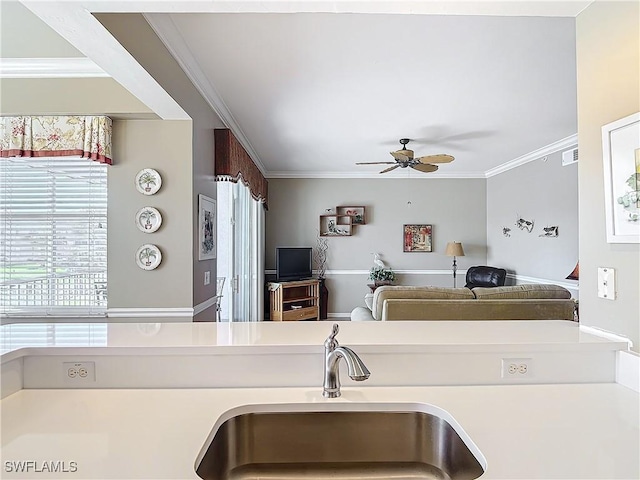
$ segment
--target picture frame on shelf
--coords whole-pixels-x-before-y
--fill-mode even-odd
[[[365,212],[365,206],[336,206],[336,214],[342,217],[338,219],[346,224],[346,220],[343,216],[350,216],[352,225],[366,225]]]
[[[602,135],[606,233],[607,243],[640,243],[640,112],[602,126]]]
[[[403,227],[403,252],[432,252],[433,248],[432,235],[432,225],[428,224],[405,224]]]
[[[198,221],[199,243],[199,260],[207,260],[216,258],[216,201],[209,197],[199,193]]]

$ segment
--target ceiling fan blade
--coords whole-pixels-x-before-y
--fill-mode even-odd
[[[356,162],[356,165],[360,165],[377,164],[394,164],[397,162]]]
[[[436,155],[431,155],[420,157],[416,159],[419,162],[424,164],[431,163],[449,163],[454,160],[453,156],[446,154],[438,154]]]
[[[395,169],[399,167],[401,165],[397,164],[393,166],[383,170],[379,172],[380,174],[385,173],[386,173]]]
[[[419,171],[426,173],[434,172],[434,171],[438,170],[438,166],[429,164],[428,164],[419,163],[414,165],[410,165],[412,169],[413,168]]]
[[[400,151],[390,152],[390,154],[397,160],[403,162],[409,161],[414,158],[413,157],[413,151],[409,150],[398,150]]]

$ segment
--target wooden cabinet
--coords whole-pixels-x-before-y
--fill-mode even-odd
[[[286,282],[272,282],[268,284],[270,296],[270,317],[272,321],[292,321],[314,319],[319,319],[319,281],[316,279]]]

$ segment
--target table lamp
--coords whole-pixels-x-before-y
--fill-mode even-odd
[[[453,256],[453,263],[452,268],[453,272],[454,288],[456,287],[456,274],[457,268],[456,257],[466,256],[465,255],[461,242],[450,242],[447,243],[445,255],[448,256]]]

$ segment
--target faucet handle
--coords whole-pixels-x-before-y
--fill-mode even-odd
[[[339,325],[335,322],[332,328],[332,331],[325,341],[324,344],[326,350],[332,351],[339,346],[339,344],[336,338],[335,338],[337,335],[339,331]]]

